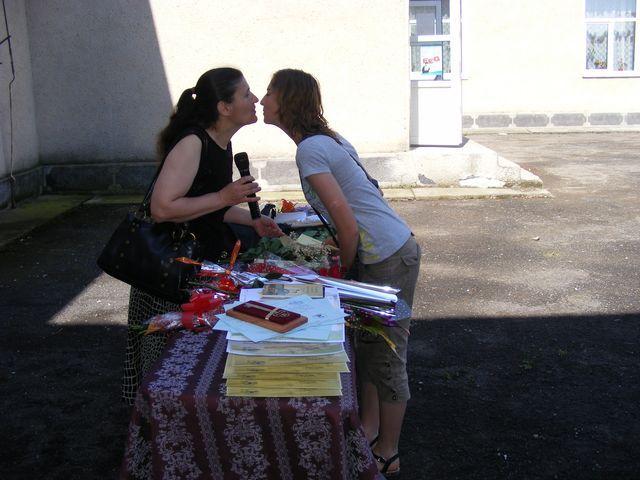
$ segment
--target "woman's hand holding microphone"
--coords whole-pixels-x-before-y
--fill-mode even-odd
[[[246,203],[259,201],[261,198],[254,195],[262,189],[251,175],[241,177],[241,178],[229,184],[219,191],[225,205],[230,206]],[[250,224],[255,230],[260,237],[279,237],[285,235],[274,220],[262,214],[259,218],[251,219]]]
[[[231,206],[248,202],[256,202],[260,200],[260,197],[250,195],[257,193],[261,190],[260,186],[255,181],[254,177],[250,176],[244,176],[230,183],[220,190],[219,193],[222,198],[223,202],[226,206]]]

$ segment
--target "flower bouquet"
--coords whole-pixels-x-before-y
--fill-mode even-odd
[[[229,300],[227,295],[212,292],[195,291],[191,296],[189,302],[181,305],[181,311],[169,312],[151,317],[146,321],[139,325],[132,325],[128,328],[142,334],[146,335],[159,332],[166,332],[181,329],[196,331],[212,327],[217,321],[215,315],[223,311],[222,304]]]

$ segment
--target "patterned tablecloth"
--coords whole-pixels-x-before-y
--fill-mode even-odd
[[[173,335],[155,367],[146,377],[138,392],[129,427],[128,439],[120,478],[195,479],[240,479],[244,480],[271,479],[361,479],[380,478],[359,421],[354,374],[342,373],[343,397],[269,398],[226,397],[222,375],[226,358],[226,339],[217,332],[181,332]],[[347,341],[344,348],[353,360],[351,346]]]

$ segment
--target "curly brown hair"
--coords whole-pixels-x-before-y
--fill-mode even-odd
[[[312,135],[321,134],[329,136],[338,142],[338,136],[328,125],[327,121],[324,117],[319,84],[313,76],[301,70],[293,69],[282,69],[273,74],[269,87],[278,98],[280,122],[290,133],[302,139]]]

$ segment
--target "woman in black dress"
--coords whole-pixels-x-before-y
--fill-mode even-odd
[[[151,215],[156,222],[189,222],[189,230],[195,234],[203,248],[203,257],[214,261],[233,246],[236,238],[228,223],[251,226],[259,236],[279,237],[283,234],[274,221],[266,215],[252,221],[249,211],[236,205],[252,201],[259,201],[259,197],[249,197],[261,189],[251,176],[245,176],[234,182],[232,178],[233,159],[230,140],[240,128],[257,121],[255,106],[258,100],[240,71],[232,68],[216,68],[208,71],[201,76],[195,87],[184,91],[168,124],[159,135],[158,144],[159,158],[166,158],[151,197]],[[123,385],[123,399],[132,404],[140,380],[161,353],[166,339],[164,335],[140,336],[131,332],[128,336]],[[132,287],[130,296],[128,320],[129,325],[136,325],[159,313],[180,310],[178,305]]]

